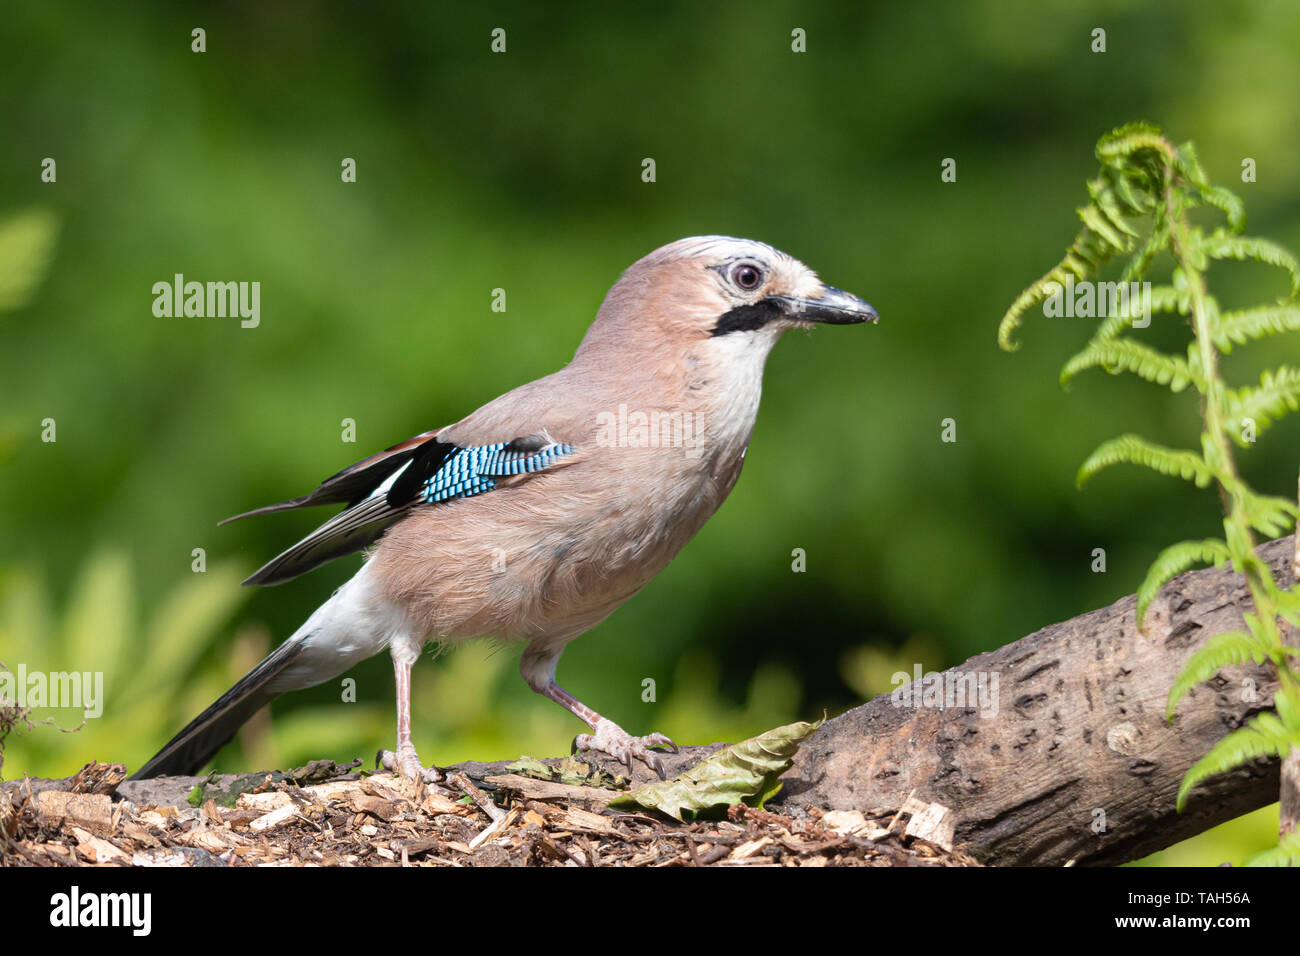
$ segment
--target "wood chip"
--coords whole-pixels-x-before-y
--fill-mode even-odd
[[[386,822],[390,822],[401,817],[404,813],[403,800],[390,800],[357,791],[347,795],[347,805],[356,812],[369,814]]]
[[[744,843],[735,849],[731,855],[731,860],[745,860],[757,853],[765,847],[771,845],[774,841],[767,836]]]
[[[79,827],[73,827],[73,834],[78,842],[77,851],[87,862],[97,864],[107,864],[130,865],[131,857],[109,841],[94,835]]]
[[[925,840],[948,851],[952,851],[956,819],[954,813],[948,808],[936,802],[925,805],[919,812],[915,812],[905,831],[906,835]]]
[[[293,806],[294,802],[288,793],[281,791],[269,791],[261,793],[247,792],[240,793],[236,799],[235,807],[238,809],[256,811],[260,813],[265,813],[288,806]]]
[[[512,825],[520,815],[520,809],[514,808],[503,817],[492,823],[470,842],[469,847],[472,851],[498,835]]]
[[[511,791],[529,799],[560,801],[590,810],[603,810],[613,798],[619,795],[620,791],[599,788],[574,786],[536,779],[516,774],[506,774],[485,777],[485,782]]]
[[[274,810],[249,823],[250,830],[257,832],[264,832],[282,825],[299,816],[298,808],[290,804]]]
[[[61,826],[65,820],[68,824],[107,831],[111,828],[113,809],[111,797],[103,794],[80,794],[48,790],[37,793],[35,801],[37,814],[52,826]]]

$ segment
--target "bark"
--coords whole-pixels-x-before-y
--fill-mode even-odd
[[[954,671],[998,676],[998,703],[991,717],[974,708],[900,707],[886,694],[832,720],[802,748],[785,781],[787,803],[840,808],[899,806],[909,795],[948,806],[957,814],[956,841],[983,862],[1006,865],[1116,864],[1137,858],[1279,799],[1279,760],[1261,760],[1213,779],[1193,791],[1184,814],[1175,812],[1175,797],[1184,774],[1219,738],[1271,704],[1277,681],[1269,668],[1251,665],[1228,669],[1183,697],[1172,724],[1165,721],[1167,692],[1190,653],[1211,635],[1240,627],[1250,599],[1241,577],[1226,568],[1188,572],[1169,583],[1148,612],[1146,634],[1136,630],[1134,597],[1038,631],[1012,644],[973,658]],[[1283,586],[1292,580],[1293,541],[1286,537],[1259,549]]]
[[[1279,838],[1286,838],[1300,826],[1300,750],[1293,747],[1282,762],[1280,777]],[[1295,535],[1292,562],[1292,580],[1300,580],[1300,534]],[[1293,629],[1287,642],[1293,645],[1300,643],[1300,636]]]

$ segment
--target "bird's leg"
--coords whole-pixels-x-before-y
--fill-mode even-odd
[[[650,747],[667,747],[677,753],[677,748],[673,741],[661,733],[653,733],[640,737],[631,736],[617,724],[586,706],[561,687],[552,678],[539,692],[544,696],[558,703],[586,723],[595,733],[575,736],[574,746],[577,751],[593,751],[606,754],[622,762],[631,770],[633,758],[643,761],[663,779],[666,775],[662,758]]]
[[[575,750],[600,752],[611,756],[625,764],[630,772],[633,758],[643,761],[663,779],[666,774],[662,759],[650,747],[669,747],[676,753],[677,747],[666,735],[655,733],[642,737],[633,737],[615,723],[585,705],[559,686],[555,679],[556,668],[566,640],[533,639],[525,649],[520,662],[520,673],[534,691],[554,701],[586,723],[594,733],[578,735],[574,741]]]
[[[423,780],[427,783],[442,782],[443,774],[435,767],[424,768],[413,744],[411,736],[410,707],[410,674],[412,665],[419,655],[420,645],[406,640],[395,639],[389,647],[394,665],[397,714],[397,752],[382,750],[378,756],[378,763],[385,769],[400,773],[412,781]]]

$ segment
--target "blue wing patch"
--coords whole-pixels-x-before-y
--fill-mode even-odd
[[[501,479],[542,471],[575,451],[574,445],[556,442],[543,433],[487,445],[463,447],[437,441],[436,437],[420,442],[412,454],[394,455],[379,463],[385,467],[398,466],[381,482],[298,543],[255,572],[243,583],[260,585],[280,583],[340,556],[358,551],[379,539],[388,528],[412,507],[474,496],[495,489]],[[323,485],[332,496],[354,494],[358,487],[353,473],[374,479],[374,470],[355,471],[355,466]],[[318,493],[263,510],[284,510],[332,500]]]
[[[552,443],[540,448],[520,447],[519,442],[503,442],[494,444],[458,449],[443,462],[441,468],[423,483],[420,496],[422,501],[430,504],[457,498],[470,497],[495,489],[498,478],[533,473],[543,470],[574,451],[574,446],[562,443]]]

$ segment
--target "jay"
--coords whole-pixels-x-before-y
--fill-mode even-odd
[[[606,753],[629,766],[638,759],[663,776],[663,761],[652,748],[676,746],[662,733],[635,738],[557,684],[556,667],[566,644],[604,620],[662,570],[720,506],[738,479],[755,422],[765,358],[784,331],[817,323],[852,324],[878,320],[874,309],[856,296],[825,284],[804,264],[761,242],[718,236],[680,239],[635,262],[611,288],[571,362],[561,370],[503,394],[449,427],[425,432],[343,469],[307,495],[235,517],[340,503],[347,507],[250,576],[244,584],[274,585],[291,579],[333,559],[372,547],[364,565],[287,640],[167,743],[133,778],[197,773],[257,710],[282,693],[332,680],[360,661],[387,649],[394,665],[397,706],[396,750],[380,752],[381,765],[413,779],[440,780],[437,768],[424,769],[411,740],[410,669],[425,645],[491,636],[524,642],[520,670],[529,687],[565,708],[591,728],[573,741],[576,750]]]

